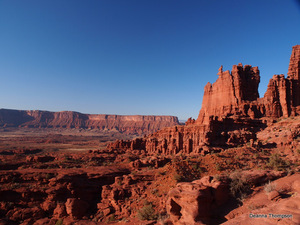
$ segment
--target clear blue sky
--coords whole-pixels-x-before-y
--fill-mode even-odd
[[[217,78],[218,69],[222,64],[225,70],[231,70],[233,64],[241,63],[259,67],[261,72],[260,95],[264,94],[269,80],[273,74],[286,74],[292,46],[300,43],[300,6],[297,0],[186,0],[71,0],[35,0],[0,0],[0,108],[25,109],[37,109],[53,111],[71,110],[86,113],[112,114],[175,115],[181,119],[196,118],[201,107],[204,86],[209,82],[213,83]]]

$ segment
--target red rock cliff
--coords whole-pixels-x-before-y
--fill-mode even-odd
[[[242,66],[242,64],[234,65],[231,73],[228,71],[223,72],[222,65],[220,68],[218,73],[219,77],[215,83],[213,84],[208,83],[204,89],[204,95],[201,109],[196,123],[201,124],[209,124],[209,117],[214,116],[222,117],[230,114],[234,114],[239,111],[240,106],[247,101],[251,101],[255,100],[259,97],[258,90],[258,86],[260,79],[258,67],[253,67],[249,65]]]
[[[288,76],[286,79],[284,75],[275,75],[271,78],[266,92],[263,98],[259,99],[258,88],[260,80],[259,71],[257,67],[252,67],[249,65],[242,67],[242,63],[233,67],[231,72],[227,71],[223,72],[222,67],[219,70],[219,77],[213,85],[209,83],[205,86],[202,106],[196,123],[201,124],[208,124],[210,116],[217,117],[227,117],[233,115],[237,115],[248,116],[252,118],[270,117],[277,118],[282,116],[287,117],[291,115],[298,115],[300,112],[300,85],[299,81],[300,61],[300,45],[298,45],[293,47],[288,72]]]
[[[300,67],[300,45],[293,46],[293,48],[290,60],[287,79],[282,75],[274,75],[268,84],[268,88],[265,94],[263,99],[263,103],[265,107],[265,116],[274,117],[279,117],[283,116],[285,117],[299,115],[300,113],[300,79],[299,75]]]
[[[133,116],[117,115],[91,114],[85,114],[69,111],[57,112],[53,112],[34,110],[25,111],[21,110],[16,110],[0,109],[0,126],[10,126],[14,127],[18,126],[25,127],[50,127],[73,128],[90,128],[103,130],[106,129],[115,129],[122,132],[144,134],[152,133],[164,127],[179,125],[178,118],[173,116],[147,116],[137,115]]]
[[[282,75],[275,75],[271,78],[266,92],[263,98],[259,98],[258,89],[260,78],[258,67],[253,67],[249,65],[242,66],[242,64],[234,65],[231,71],[224,71],[221,65],[218,74],[219,76],[216,82],[212,84],[208,83],[205,87],[202,105],[199,115],[196,121],[189,119],[185,126],[177,126],[163,129],[140,140],[136,148],[142,148],[151,153],[174,154],[181,152],[186,153],[204,153],[209,150],[207,146],[232,146],[245,143],[252,139],[256,139],[256,132],[266,126],[265,121],[269,118],[278,118],[282,116],[286,117],[300,114],[300,85],[299,81],[300,59],[300,44],[293,47],[287,78]],[[135,146],[129,143],[126,143],[127,146]]]

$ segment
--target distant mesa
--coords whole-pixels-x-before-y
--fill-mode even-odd
[[[135,115],[134,116],[128,115],[118,115],[96,114],[84,114],[77,112],[70,111],[54,112],[35,110],[22,110],[0,109],[0,126],[5,127],[16,127],[39,128],[86,128],[104,130],[117,130],[120,132],[130,134],[138,134],[140,135],[152,133],[164,127],[179,125],[178,117],[172,116],[157,116]]]
[[[293,47],[288,70],[287,77],[283,75],[275,75],[270,79],[267,90],[263,98],[259,98],[258,87],[260,80],[259,68],[248,65],[243,66],[241,63],[232,67],[232,71],[223,71],[223,67],[221,66],[218,73],[219,77],[214,84],[209,83],[205,86],[202,107],[196,120],[189,118],[185,126],[176,126],[163,129],[142,139],[125,142],[116,142],[107,147],[114,148],[127,146],[132,149],[137,148],[144,149],[150,153],[175,154],[182,153],[205,154],[210,151],[210,147],[219,146],[229,147],[247,143],[253,143],[256,139],[256,133],[264,128],[275,119],[281,117],[285,117],[296,116],[300,114],[300,44]]]

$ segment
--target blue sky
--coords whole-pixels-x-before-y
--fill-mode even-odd
[[[290,0],[228,0],[224,1],[210,0],[91,0],[87,1],[69,0],[34,1],[0,0],[0,108],[25,109],[37,109],[53,111],[71,110],[85,113],[135,115],[175,115],[181,119],[196,118],[201,107],[204,86],[209,82],[213,83],[217,78],[218,69],[222,64],[225,70],[231,70],[232,65],[240,63],[258,66],[261,72],[260,95],[264,94],[269,80],[273,74],[286,74],[292,46],[300,43],[300,6],[298,1]]]

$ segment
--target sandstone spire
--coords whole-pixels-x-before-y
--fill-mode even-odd
[[[290,62],[288,72],[287,74],[290,79],[296,80],[300,80],[300,45],[295,45],[297,46],[293,46],[292,53],[290,58]]]
[[[208,83],[204,89],[204,94],[201,108],[198,118],[195,122],[190,118],[185,125],[165,128],[138,141],[135,141],[132,146],[138,146],[137,149],[145,149],[148,153],[171,154],[183,153],[204,154],[209,153],[209,147],[218,146],[235,146],[249,142],[251,139],[255,140],[257,131],[265,128],[266,124],[276,118],[300,115],[300,81],[299,77],[300,45],[298,45],[293,48],[287,79],[283,74],[275,75],[271,78],[266,92],[263,98],[259,98],[258,89],[260,78],[258,67],[253,67],[249,65],[243,66],[241,63],[233,66],[232,71],[223,71],[222,65],[219,69],[218,74],[218,78],[214,84]],[[124,143],[116,143],[120,146],[124,146]],[[130,140],[126,145],[130,146]]]
[[[291,102],[291,106],[296,108],[295,109],[299,114],[300,108],[299,110],[300,104],[300,45],[297,45],[293,47],[293,48],[290,60],[289,68],[288,73],[288,79],[290,79],[290,83]]]
[[[198,116],[197,123],[204,124],[208,124],[210,116],[215,116],[220,117],[225,116],[229,114],[235,114],[238,110],[239,106],[246,101],[252,101],[256,100],[259,96],[258,91],[258,85],[260,81],[260,77],[258,68],[247,65],[243,66],[240,62],[238,65],[234,65],[231,72],[227,70],[223,72],[222,65],[219,69],[219,77],[213,85],[209,83],[205,86],[202,107]]]

